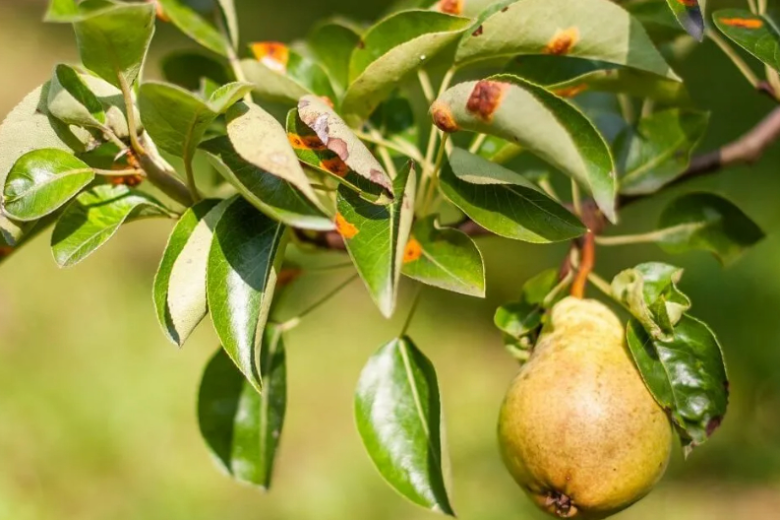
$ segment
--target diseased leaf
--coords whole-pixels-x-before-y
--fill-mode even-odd
[[[371,182],[383,188],[392,195],[393,191],[392,181],[382,166],[374,156],[332,108],[328,106],[321,100],[313,96],[306,96],[299,101],[298,108],[299,117],[317,136],[321,142],[353,171]]]
[[[483,298],[485,294],[485,277],[482,256],[476,244],[464,233],[456,229],[438,227],[437,216],[432,215],[416,222],[405,248],[402,274],[416,280],[446,290]]]
[[[667,411],[681,438],[686,456],[696,447],[704,443],[722,423],[727,410],[729,394],[729,384],[720,346],[713,332],[703,323],[685,314],[675,328],[673,341],[652,340],[635,318],[630,321],[627,328],[627,341],[628,347],[647,386],[661,407]]]
[[[223,136],[203,143],[200,147],[208,154],[212,164],[252,205],[273,219],[294,227],[319,231],[329,231],[335,229],[332,219],[328,217],[319,209],[311,204],[299,191],[286,181],[270,174],[243,160],[235,151],[229,139]]]
[[[83,81],[76,70],[67,65],[60,64],[55,67],[53,77],[50,84],[48,100],[48,110],[51,115],[67,124],[100,128],[106,123],[106,115],[99,99],[87,86]]]
[[[342,19],[334,18],[317,24],[309,34],[307,41],[311,50],[315,57],[324,67],[328,72],[335,85],[342,92],[346,89],[349,83],[349,66],[352,53],[359,45],[362,31],[354,24]]]
[[[222,56],[227,56],[227,49],[231,42],[227,41],[214,26],[184,0],[156,0],[159,2],[163,12],[178,29],[195,41],[204,47]]]
[[[698,0],[667,0],[669,7],[674,14],[681,26],[694,38],[699,41],[703,40],[705,27],[701,8]]]
[[[146,130],[160,149],[191,162],[198,145],[212,123],[251,90],[251,86],[243,83],[231,83],[220,88],[206,101],[180,87],[158,82],[144,82],[139,91],[139,105]]]
[[[773,69],[780,71],[780,27],[774,17],[768,14],[762,15],[754,14],[747,10],[741,9],[725,9],[714,12],[713,19],[716,27],[726,36],[748,52]]]
[[[602,212],[612,221],[616,220],[615,206],[616,180],[612,158],[607,144],[593,125],[578,109],[540,87],[513,76],[501,75],[484,80],[459,84],[449,89],[432,105],[431,112],[435,124],[446,133],[462,130],[487,134],[505,139],[523,147],[576,180],[591,191]]]
[[[303,56],[283,43],[273,42],[258,42],[251,45],[255,59],[242,60],[241,66],[247,78],[254,86],[254,93],[264,100],[295,105],[301,97],[311,94],[326,98],[333,102],[337,102],[337,97],[326,72],[319,64]]]
[[[200,387],[198,402],[198,419],[201,433],[212,454],[226,471],[236,480],[261,487],[266,490],[270,488],[275,455],[282,431],[286,408],[286,357],[283,339],[277,328],[269,325],[265,331],[260,363],[263,386],[262,394],[258,392],[244,377],[222,348],[217,352],[206,367]]]
[[[615,299],[625,306],[653,338],[670,342],[674,336],[674,327],[691,307],[691,300],[676,287],[684,273],[682,269],[671,265],[660,263],[645,263],[624,271],[617,275],[612,282],[612,292]]]
[[[709,113],[674,108],[656,112],[647,117],[642,118],[634,128],[628,127],[619,135],[614,144],[614,151],[620,177],[620,192],[627,195],[641,195],[653,193],[674,180],[687,170],[694,152],[705,134],[709,120]]]
[[[266,323],[285,248],[285,226],[265,216],[242,198],[237,197],[225,210],[215,229],[208,260],[207,281],[207,298],[213,324],[224,349],[248,381],[259,393],[262,389],[259,361],[260,338]]]
[[[443,460],[446,455],[442,449],[442,412],[436,373],[432,364],[408,337],[402,337],[389,342],[371,357],[361,374],[355,396],[355,412],[358,430],[369,455],[380,473],[390,485],[406,498],[420,506],[449,515],[454,516],[448,497],[443,475]]]
[[[207,261],[214,229],[230,201],[207,199],[189,208],[181,217],[170,236],[154,281],[153,296],[157,318],[168,339],[178,346],[182,346],[196,326],[200,323],[207,313],[206,286]]]
[[[487,8],[497,4],[507,4],[506,0],[437,0],[431,9],[444,13],[472,18],[476,17],[485,11]],[[431,4],[431,0],[425,0],[427,5]]]
[[[361,198],[358,194],[343,186],[339,188],[337,200],[336,228],[345,241],[347,250],[351,257],[372,298],[384,316],[390,318],[395,310],[397,290],[403,264],[404,252],[409,236],[412,224],[415,203],[416,175],[413,164],[409,163],[394,180],[395,199],[392,204],[385,206],[374,205]]]
[[[425,65],[427,61],[453,43],[471,23],[469,19],[428,11],[406,11],[389,16],[371,28],[363,35],[362,44],[353,52],[350,63],[350,84],[342,103],[342,113],[349,124],[354,126],[367,119],[376,108],[397,86],[408,74]]]
[[[57,210],[76,195],[95,178],[94,171],[89,166],[66,151],[55,149],[41,149],[25,154],[14,164],[6,179],[3,196],[3,211],[10,218],[21,221],[31,221],[39,219]]]
[[[227,132],[234,149],[244,160],[257,167],[288,182],[297,189],[311,202],[320,209],[321,205],[290,144],[286,131],[276,119],[254,103],[239,102],[227,112]]]
[[[60,267],[70,267],[79,263],[108,241],[124,223],[150,217],[170,216],[169,211],[155,199],[145,193],[133,190],[124,185],[103,184],[83,192],[67,206],[55,226],[52,237],[51,244],[55,260]]]
[[[723,197],[709,193],[690,193],[676,199],[666,207],[661,216],[657,236],[657,241],[661,248],[672,254],[678,254],[698,249],[709,251],[724,264],[729,264],[736,260],[744,250],[756,244],[765,238],[765,234],[753,220],[735,205]]]
[[[80,5],[79,14],[72,20],[81,59],[85,67],[116,87],[121,87],[120,75],[129,86],[134,83],[140,72],[154,32],[155,8],[153,3],[138,3],[88,2]]]
[[[661,103],[679,105],[689,105],[691,101],[684,83],[648,72],[606,62],[568,56],[550,55],[524,55],[514,59],[504,68],[504,73],[515,75],[542,86],[561,98],[572,98],[584,92],[600,92],[621,93],[644,99],[649,98]]]
[[[579,0],[573,3],[568,0],[521,0],[507,5],[482,21],[480,26],[471,34],[464,35],[456,55],[455,63],[462,65],[481,60],[530,54],[544,54],[573,56],[623,65],[680,81],[656,49],[639,21],[635,19],[623,8],[608,0]]]
[[[572,213],[540,191],[519,174],[459,148],[454,148],[448,162],[441,172],[441,189],[445,196],[479,225],[500,236],[536,243],[545,243],[572,239],[585,233],[586,229]]]

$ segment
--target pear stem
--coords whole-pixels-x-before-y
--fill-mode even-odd
[[[589,277],[595,265],[595,235],[592,231],[588,231],[582,240],[579,246],[580,252],[580,260],[571,290],[571,295],[576,298],[583,299],[585,296],[585,291]]]

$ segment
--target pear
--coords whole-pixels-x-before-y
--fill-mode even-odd
[[[505,464],[516,481],[542,510],[560,518],[603,519],[622,510],[648,494],[665,472],[670,455],[673,435],[669,420],[645,386],[626,349],[622,324],[611,310],[597,301],[566,298],[553,307],[550,317],[528,362],[523,366],[511,385],[501,409],[498,430],[499,443]]]

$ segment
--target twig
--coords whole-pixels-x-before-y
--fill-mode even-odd
[[[595,266],[595,235],[592,231],[588,231],[580,241],[578,241],[581,253],[580,260],[571,290],[571,296],[581,299],[585,298],[585,290],[589,276]]]

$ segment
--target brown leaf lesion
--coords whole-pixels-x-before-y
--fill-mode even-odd
[[[506,92],[510,85],[507,83],[489,80],[482,80],[476,84],[467,102],[467,110],[478,118],[487,123],[492,122],[495,113],[501,105]]]
[[[403,263],[405,264],[413,262],[418,260],[422,255],[422,247],[420,243],[416,238],[412,236],[407,243],[404,252]]]
[[[340,213],[336,213],[335,220],[336,229],[339,234],[345,239],[351,239],[355,237],[359,232],[356,226],[346,220],[344,216]]]
[[[443,13],[455,15],[460,15],[463,11],[465,0],[440,0],[438,6],[439,11]]]
[[[452,133],[456,132],[460,129],[456,122],[451,108],[449,104],[440,100],[436,100],[431,107],[431,114],[434,123],[438,128],[447,133]]]
[[[544,52],[551,55],[568,55],[580,39],[580,31],[576,26],[565,29],[558,29],[545,47]]]
[[[749,29],[758,29],[762,27],[764,22],[760,19],[754,18],[720,18],[719,21],[723,24],[732,27],[742,28]]]

